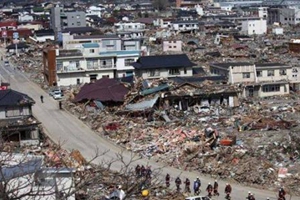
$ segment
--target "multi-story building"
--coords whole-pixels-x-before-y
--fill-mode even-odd
[[[279,22],[282,24],[288,24],[292,25],[299,24],[300,22],[300,8],[298,7],[292,7],[288,8],[281,8],[280,11],[280,15]]]
[[[32,98],[25,94],[18,92],[14,90],[1,87],[0,94],[0,119],[1,123],[0,124],[1,132],[0,136],[3,141],[8,142],[19,142],[21,146],[26,145],[38,145],[40,141],[40,132],[38,127],[40,123],[35,119],[32,113],[32,107],[35,102]]]
[[[241,32],[242,33],[248,35],[257,35],[266,34],[267,32],[267,21],[265,19],[259,18],[261,19],[255,19],[244,21],[242,21]]]
[[[57,6],[52,8],[51,7],[50,20],[50,27],[55,31],[56,35],[56,36],[66,28],[81,27],[85,27],[86,25],[86,16],[85,12],[81,11],[75,11],[65,12],[62,7]]]
[[[210,65],[210,72],[215,75],[223,75],[228,77],[229,83],[234,84],[244,84],[244,89],[243,96],[248,97],[264,97],[278,95],[282,95],[289,94],[289,90],[290,84],[296,89],[300,88],[299,87],[300,80],[298,72],[299,70],[289,66],[279,63],[240,63],[214,63]]]
[[[102,35],[78,36],[71,35],[68,33],[63,33],[63,50],[55,49],[49,49],[44,51],[44,69],[45,79],[49,85],[56,85],[63,86],[72,85],[90,82],[103,77],[116,78],[121,77],[132,76],[134,71],[132,63],[136,61],[140,55],[140,40],[123,40],[114,35],[106,36]]]
[[[184,21],[173,21],[171,24],[171,29],[175,31],[179,32],[194,31],[199,30],[199,21],[197,20],[188,20]]]

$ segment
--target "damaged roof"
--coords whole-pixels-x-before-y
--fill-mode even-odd
[[[12,106],[24,104],[34,104],[35,102],[32,98],[27,95],[16,91],[11,89],[6,89],[8,90],[0,90],[0,106]]]
[[[118,81],[114,79],[104,78],[98,80],[94,83],[86,84],[82,87],[80,91],[76,96],[74,101],[76,102],[80,102],[86,100],[98,100],[102,102],[106,102],[110,101],[117,102],[123,102],[124,100],[125,95],[127,94],[129,90],[122,84]]]
[[[177,54],[173,55],[163,55],[147,56],[143,56],[138,59],[134,64],[133,62],[133,67],[137,69],[148,69],[167,68],[174,68],[191,67],[197,65],[193,63],[192,63],[186,54],[181,54],[175,55]]]
[[[223,62],[225,63],[214,63],[210,64],[210,66],[219,67],[219,68],[228,69],[230,67],[245,66],[249,66],[253,65],[253,63],[247,62],[225,62],[227,63]]]

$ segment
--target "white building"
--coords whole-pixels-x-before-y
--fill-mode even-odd
[[[147,26],[143,23],[137,22],[118,22],[120,23],[116,23],[115,22],[114,27],[117,32],[125,32],[140,31],[144,31],[146,27]]]
[[[283,35],[283,28],[281,27],[276,27],[272,29],[272,33],[276,35]]]
[[[166,52],[182,52],[182,41],[180,40],[165,40],[162,45],[163,47],[163,51]]]
[[[180,32],[190,31],[194,31],[199,30],[199,22],[196,20],[189,20],[187,21],[176,21],[172,22],[171,27],[172,30]]]
[[[86,16],[93,15],[98,15],[96,16],[101,17],[103,12],[105,11],[105,8],[103,6],[99,5],[97,6],[90,6],[86,11]]]
[[[243,34],[250,35],[257,35],[266,34],[267,32],[267,21],[264,19],[258,19],[256,20],[252,20],[242,21],[241,33]]]

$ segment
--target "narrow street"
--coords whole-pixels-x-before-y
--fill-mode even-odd
[[[84,157],[88,160],[94,156],[98,148],[100,152],[108,151],[105,156],[98,158],[94,161],[95,164],[100,163],[103,159],[107,160],[116,159],[116,153],[119,153],[123,150],[114,144],[95,134],[91,129],[78,119],[65,111],[59,110],[58,103],[37,85],[30,80],[21,72],[17,70],[14,70],[12,66],[8,67],[4,67],[3,62],[1,62],[0,71],[1,80],[10,82],[11,88],[20,92],[27,94],[37,102],[33,107],[33,112],[35,116],[43,125],[49,137],[56,142],[62,143],[62,147],[70,151],[75,148],[80,151]],[[260,190],[231,183],[233,188],[232,199],[237,200],[245,199],[248,191],[254,193],[257,200],[264,200],[268,198],[275,200],[277,193],[273,192]],[[209,182],[213,183],[213,179],[198,174],[200,173],[183,171],[169,167],[165,167],[162,170],[161,178],[164,180],[165,175],[168,173],[172,176],[172,187],[175,187],[173,181],[179,174],[183,181],[187,176],[192,182],[198,175],[202,182],[202,192]],[[163,167],[163,165],[154,161],[144,159],[134,163],[133,168],[136,164],[151,165],[153,169]],[[216,199],[224,199],[224,187],[226,182],[223,181],[219,181],[219,185],[221,196]],[[129,162],[132,156],[130,152],[125,151],[123,154],[125,162]],[[111,167],[115,170],[119,170],[121,166],[121,162],[117,162]],[[40,103],[40,96],[44,95],[44,103]],[[299,197],[292,197],[291,199],[295,200],[300,199]],[[3,55],[3,49],[1,49],[2,53]]]

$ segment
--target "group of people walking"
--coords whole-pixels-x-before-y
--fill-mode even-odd
[[[215,196],[219,196],[219,185],[217,179],[213,184],[209,183],[206,188],[207,196],[210,197]],[[199,195],[201,191],[201,181],[198,176],[194,181],[193,184],[194,195]],[[227,182],[224,191],[225,195],[225,199],[230,200],[231,198],[232,186],[228,183]],[[190,187],[191,183],[189,179],[187,177],[184,182],[184,192],[187,193],[191,193],[191,191]],[[283,187],[282,186],[279,190],[278,196],[278,200],[286,200],[285,195],[286,197],[286,193]],[[179,176],[175,179],[175,183],[177,192],[180,192],[182,183],[182,181]],[[170,181],[171,179],[169,174],[167,174],[165,178],[166,186],[170,188]],[[245,198],[248,200],[255,200],[254,194],[250,192],[248,192],[248,196]],[[267,200],[271,200],[268,197]]]
[[[207,192],[209,197],[215,196],[219,196],[219,192],[218,191],[219,185],[217,180],[215,180],[214,184],[209,183],[206,188],[206,192]],[[201,181],[198,176],[194,181],[193,184],[194,195],[199,195],[201,191]],[[191,186],[191,182],[187,177],[184,182],[183,181],[185,187],[184,188],[184,192],[187,193],[191,193],[190,184]],[[176,189],[179,193],[180,192],[182,183],[182,181],[179,176],[175,180]],[[232,190],[231,185],[228,183],[227,183],[224,191],[225,191],[226,196],[229,198]],[[168,173],[165,178],[167,188],[168,187],[170,187],[170,176]]]

